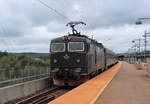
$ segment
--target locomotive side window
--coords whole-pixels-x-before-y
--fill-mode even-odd
[[[69,42],[68,45],[68,51],[70,52],[83,51],[84,51],[84,42]]]
[[[65,43],[52,43],[51,46],[51,52],[64,52],[65,50]]]

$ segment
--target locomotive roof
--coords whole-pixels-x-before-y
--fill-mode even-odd
[[[68,36],[64,36],[56,38],[51,40],[51,42],[65,42],[65,40],[66,42],[65,37],[68,37],[69,40],[75,42],[75,41],[80,42],[84,42],[91,43],[95,44],[100,47],[104,47],[102,43],[98,43],[96,40],[86,37],[88,36],[82,35],[77,36],[73,35],[66,35]]]
[[[86,38],[85,37],[73,36],[61,36],[63,37],[59,37],[51,40],[51,42],[61,42],[65,41],[64,38],[66,37],[70,38],[71,41],[86,41]]]
[[[114,54],[116,53],[111,50],[107,48],[105,48],[108,54],[111,54],[116,55]]]

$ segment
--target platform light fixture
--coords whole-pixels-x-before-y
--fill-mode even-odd
[[[140,25],[143,24],[141,20],[137,20],[136,23],[136,25]]]
[[[138,18],[138,19],[135,24],[138,25],[144,24],[143,23],[142,19],[143,20],[150,19],[150,18],[144,17],[146,18]]]

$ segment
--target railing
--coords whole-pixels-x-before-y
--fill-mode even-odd
[[[47,77],[48,77],[50,73],[50,69],[48,68],[41,68],[40,70],[40,68],[36,70],[12,70],[14,71],[10,70],[0,71],[0,87],[2,87],[10,85],[24,82],[33,80],[42,78]]]

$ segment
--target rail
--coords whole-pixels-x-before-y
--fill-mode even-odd
[[[42,92],[28,98],[22,100],[18,102],[11,102],[11,104],[15,103],[16,104],[46,104],[51,101],[64,94],[69,91],[73,89],[75,87],[64,87],[60,86],[62,87],[55,86],[54,87]]]
[[[55,98],[54,96],[47,97],[46,95],[48,95],[50,93],[54,92],[55,91],[59,89],[59,87],[54,87],[53,89],[50,89],[50,90],[41,93],[39,94],[35,95],[29,98],[25,99],[21,101],[16,103],[16,104],[27,104],[30,103],[30,104],[35,104],[44,100],[46,102],[44,99],[48,99],[49,98],[49,99],[47,103]],[[40,99],[40,100],[39,99]],[[32,102],[32,103],[31,103]],[[42,104],[42,103],[41,104]]]

